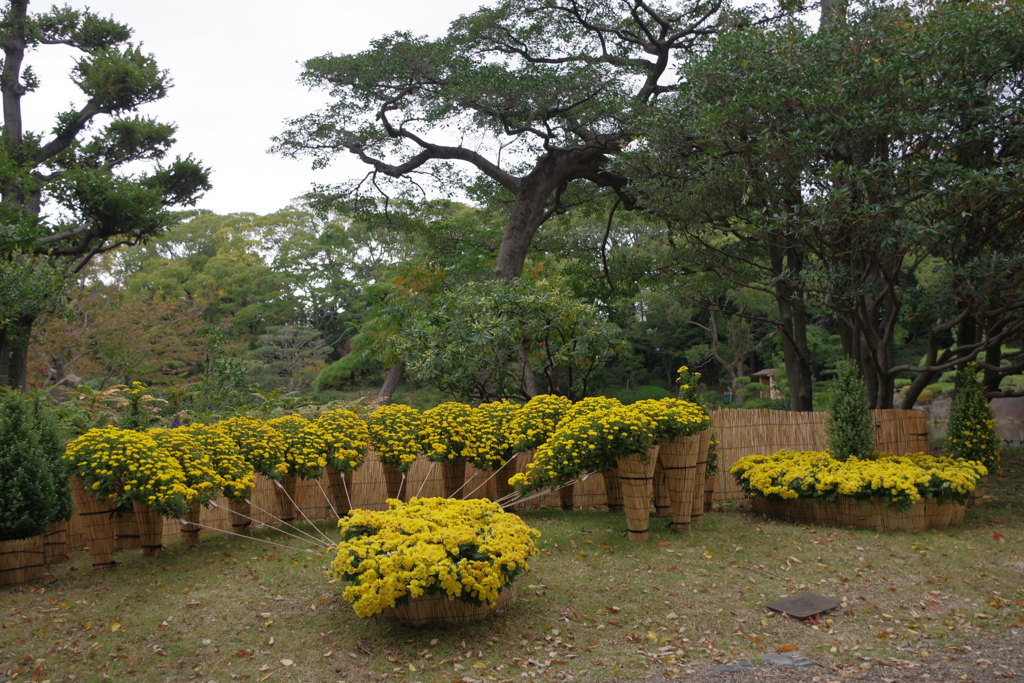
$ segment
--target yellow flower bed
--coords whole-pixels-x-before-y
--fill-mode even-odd
[[[630,405],[654,421],[655,425],[654,430],[658,440],[669,440],[692,435],[711,427],[711,418],[707,411],[701,406],[696,403],[672,398],[640,400]]]
[[[325,435],[320,427],[299,415],[291,414],[267,420],[266,425],[279,431],[287,447],[282,462],[277,465],[279,469],[284,468],[283,474],[294,474],[306,479],[313,479],[319,477],[326,463],[328,446]]]
[[[981,477],[987,475],[987,469],[981,463],[920,454],[902,456],[882,455],[876,459],[861,460],[853,457],[845,461],[834,460],[827,452],[797,452],[784,450],[772,455],[752,455],[740,459],[729,470],[748,494],[778,500],[813,498],[832,500],[842,497],[858,499],[880,498],[897,509],[908,509],[915,503],[923,499],[964,502],[969,498]]]
[[[68,444],[64,457],[71,474],[81,477],[85,489],[118,502],[136,501],[151,506],[164,516],[177,517],[184,514],[187,502],[197,494],[186,485],[185,474],[179,462],[149,434],[111,427],[90,430]]]
[[[600,408],[592,412],[581,412],[575,417],[562,422],[552,436],[538,448],[533,461],[527,465],[526,471],[515,475],[508,481],[522,491],[563,484],[591,471],[606,471],[615,466],[617,459],[635,453],[644,454],[654,441],[655,421],[631,406],[620,406],[612,408]]]
[[[317,416],[316,423],[321,429],[328,449],[327,463],[340,472],[352,472],[363,464],[369,444],[369,432],[365,422],[354,412],[344,409],[325,411]]]
[[[229,499],[244,499],[255,483],[254,471],[229,433],[218,425],[208,425],[198,423],[180,428],[176,431],[184,431],[192,442],[195,452],[202,452],[203,456],[212,466],[214,474],[214,486]]]
[[[533,397],[515,413],[509,422],[510,439],[516,450],[521,452],[536,448],[548,440],[555,431],[565,414],[573,404],[567,397],[545,394]]]
[[[480,404],[475,410],[477,417],[477,450],[472,463],[480,470],[489,471],[502,467],[515,453],[515,444],[512,440],[509,427],[510,422],[521,407],[506,400]]]
[[[478,443],[478,434],[481,426],[478,413],[468,405],[456,402],[446,402],[423,411],[419,440],[428,459],[435,462],[443,462],[461,457],[476,458]]]
[[[157,428],[149,430],[149,434],[160,448],[176,459],[184,472],[186,485],[195,492],[195,497],[205,504],[218,493],[218,474],[205,448],[194,439],[190,426],[172,429]]]
[[[540,534],[513,514],[504,512],[498,505],[485,499],[460,500],[437,498],[414,498],[407,503],[392,499],[386,512],[355,510],[339,521],[342,539],[328,573],[331,578],[341,578],[354,583],[344,589],[343,597],[352,603],[357,616],[367,617],[420,596],[438,594],[477,605],[487,603],[494,606],[502,589],[528,568],[527,560],[537,552],[535,540]]]
[[[217,426],[226,432],[233,440],[245,459],[256,472],[273,479],[279,479],[288,473],[288,465],[286,460],[287,444],[282,434],[262,421],[248,416],[238,416],[219,422]]]
[[[407,472],[415,461],[421,450],[419,435],[422,424],[422,417],[419,411],[412,407],[400,404],[388,404],[378,408],[367,418],[370,440],[380,461],[402,472]]]

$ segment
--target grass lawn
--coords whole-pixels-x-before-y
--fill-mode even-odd
[[[945,649],[969,644],[976,637],[1024,623],[1024,458],[1017,452],[1004,458],[1002,475],[990,477],[990,498],[958,527],[942,532],[882,534],[857,530],[803,527],[768,521],[740,508],[707,515],[703,528],[687,536],[668,533],[662,520],[652,520],[651,541],[641,545],[625,541],[625,518],[602,511],[536,511],[523,516],[544,534],[530,572],[518,580],[520,600],[503,614],[483,623],[440,629],[410,629],[379,618],[359,620],[341,597],[342,584],[328,582],[323,572],[327,557],[305,551],[309,546],[267,529],[257,538],[290,546],[281,548],[221,534],[204,534],[198,551],[172,543],[158,561],[131,551],[119,555],[120,566],[108,573],[94,574],[85,553],[78,553],[38,585],[0,588],[0,681],[180,681],[357,681],[401,678],[406,681],[539,680],[636,678],[745,658],[793,644],[821,662],[897,661],[941,656]],[[763,604],[804,590],[831,596],[843,604],[813,624],[766,612]]]

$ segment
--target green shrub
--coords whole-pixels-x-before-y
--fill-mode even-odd
[[[63,458],[67,439],[56,414],[49,409],[37,398],[33,403],[34,415],[41,448],[48,459],[54,482],[54,503],[49,522],[70,520],[75,510],[70,482],[70,473]]]
[[[60,465],[60,459],[63,449],[55,421],[47,415],[41,405],[16,392],[5,392],[0,395],[0,541],[27,538],[40,534],[49,522],[68,517],[72,511],[66,473]]]
[[[837,376],[833,384],[830,404],[830,414],[826,422],[826,432],[829,452],[834,459],[844,461],[851,457],[856,457],[861,459],[873,457],[875,453],[874,446],[875,427],[871,416],[864,383],[857,365],[852,359],[847,358],[837,363]]]
[[[926,390],[932,391],[933,396],[937,396],[949,392],[954,391],[956,384],[953,382],[938,382],[926,386]]]
[[[644,385],[638,387],[632,398],[632,402],[644,400],[656,400],[671,397],[671,393],[666,389],[653,385]]]
[[[738,407],[742,409],[759,409],[782,410],[787,411],[791,408],[788,399],[776,399],[755,397],[744,400]]]
[[[990,469],[999,461],[999,439],[996,432],[994,416],[977,376],[978,372],[977,364],[972,362],[967,364],[958,374],[959,385],[951,406],[946,438],[943,444],[945,455],[958,459],[979,461]]]

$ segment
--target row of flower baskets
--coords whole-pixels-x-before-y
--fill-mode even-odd
[[[588,398],[574,404],[564,396],[540,395],[521,406],[503,401],[473,407],[452,401],[421,412],[406,405],[386,405],[375,410],[364,420],[352,411],[340,409],[320,413],[314,421],[292,414],[265,421],[239,416],[212,425],[198,424],[172,429],[153,429],[142,432],[109,427],[91,430],[68,444],[65,456],[72,474],[79,476],[87,492],[119,502],[137,501],[169,517],[182,517],[193,499],[204,503],[221,492],[229,499],[244,498],[254,483],[253,472],[278,480],[293,475],[304,478],[319,478],[325,466],[346,474],[360,468],[371,445],[383,464],[405,473],[422,453],[433,462],[469,461],[485,472],[499,468],[516,453],[538,449],[528,471],[511,479],[524,491],[566,483],[587,472],[608,470],[621,455],[646,452],[652,443],[695,433],[711,425],[706,411],[692,403],[670,399],[643,401],[627,406],[607,397]]]

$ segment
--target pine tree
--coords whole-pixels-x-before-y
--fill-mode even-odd
[[[959,371],[957,379],[958,388],[951,406],[946,438],[943,445],[945,454],[956,459],[978,461],[990,469],[999,461],[999,439],[996,432],[994,416],[978,378],[978,364],[971,362]]]
[[[863,379],[855,362],[850,357],[837,362],[837,378],[834,385],[830,415],[826,422],[826,431],[829,451],[833,458],[844,461],[853,456],[861,459],[873,457],[875,453],[874,444],[875,427],[871,415]]]

